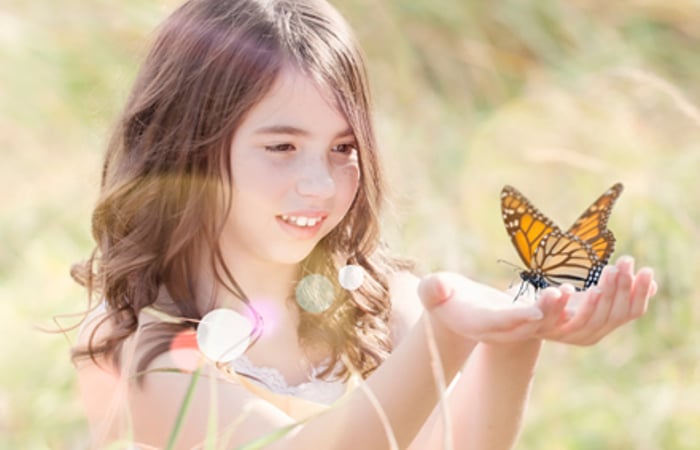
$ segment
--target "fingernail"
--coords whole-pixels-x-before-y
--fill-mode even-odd
[[[623,263],[631,263],[633,260],[634,259],[630,256],[628,255],[622,255],[618,260],[618,262]]]
[[[619,270],[616,266],[609,266],[605,268],[604,278],[608,280],[616,277]]]
[[[573,285],[567,283],[560,286],[560,290],[564,293],[570,295],[575,292],[575,287],[574,289]]]
[[[562,297],[563,293],[561,289],[561,287],[555,287],[551,286],[546,288],[546,293],[550,296],[555,299],[558,299]],[[544,295],[545,291],[543,291]]]
[[[543,312],[538,308],[532,308],[528,310],[527,319],[531,321],[536,321],[541,320],[544,316]]]

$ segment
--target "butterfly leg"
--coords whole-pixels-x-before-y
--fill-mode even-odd
[[[512,303],[515,303],[520,297],[522,295],[529,289],[529,285],[526,281],[522,281],[519,288],[517,293],[513,299]]]

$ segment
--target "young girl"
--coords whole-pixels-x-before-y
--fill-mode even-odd
[[[100,197],[91,221],[97,248],[88,261],[74,268],[73,276],[85,285],[97,306],[83,325],[73,356],[96,448],[123,439],[140,448],[196,448],[215,441],[216,448],[234,448],[267,436],[269,449],[365,449],[510,448],[517,436],[541,343],[545,339],[580,345],[593,344],[624,323],[642,316],[656,288],[649,268],[634,272],[632,258],[622,258],[604,271],[599,287],[575,294],[570,286],[544,289],[535,303],[512,302],[512,296],[451,273],[436,273],[417,279],[405,262],[389,255],[380,242],[379,222],[384,191],[370,111],[370,98],[362,55],[346,22],[323,0],[189,0],[163,22],[113,134],[104,163]],[[172,343],[213,310],[235,312],[249,319],[250,341],[244,354],[217,361],[204,358],[193,368],[183,369]],[[339,270],[360,270],[359,288],[338,283]],[[565,309],[571,300],[581,305],[572,313]]]

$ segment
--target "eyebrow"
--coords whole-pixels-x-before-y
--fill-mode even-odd
[[[304,137],[309,136],[310,133],[306,130],[297,127],[286,125],[272,125],[259,128],[254,131],[254,134],[284,134]],[[336,134],[335,139],[343,137],[355,136],[351,128],[346,128],[346,129]]]

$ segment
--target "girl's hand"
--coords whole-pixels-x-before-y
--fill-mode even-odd
[[[540,338],[577,345],[593,345],[618,327],[641,316],[646,312],[649,299],[657,292],[657,285],[653,278],[653,271],[649,268],[643,268],[634,274],[634,259],[628,256],[620,257],[615,265],[604,268],[599,285],[582,292],[575,292],[571,286],[564,285],[559,288],[548,288],[541,292],[551,291],[550,296],[556,298],[557,308],[563,311],[556,320],[543,321],[537,333]],[[538,304],[544,299],[540,298]]]
[[[557,322],[563,313],[566,302],[559,301],[562,297],[560,291],[544,290],[537,304],[529,304],[525,302],[513,302],[513,296],[474,281],[455,273],[441,272],[428,275],[422,279],[418,288],[418,293],[425,308],[430,314],[433,323],[455,334],[474,341],[497,342],[510,342],[536,338],[538,330],[550,328]]]
[[[475,341],[494,342],[511,342],[529,339],[544,339],[578,345],[593,345],[622,324],[641,317],[646,311],[649,298],[656,293],[657,287],[651,268],[643,268],[634,274],[634,260],[630,257],[621,257],[615,266],[605,267],[598,286],[578,293],[569,285],[544,289],[539,293],[536,303],[528,302],[524,299],[513,302],[512,294],[502,292],[455,273],[444,272],[431,274],[421,280],[418,290],[423,305],[437,323],[453,333]]]

